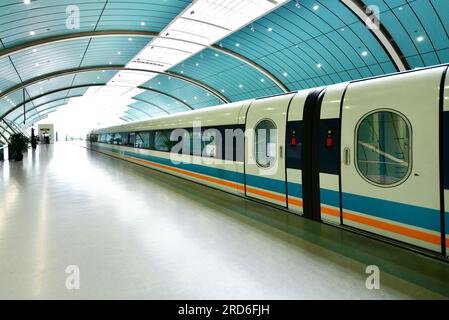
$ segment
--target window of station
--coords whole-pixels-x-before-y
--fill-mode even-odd
[[[411,130],[409,122],[401,115],[395,112],[382,110],[368,115],[361,121],[357,129],[357,143],[356,148],[357,162],[356,162],[359,173],[370,182],[380,186],[395,186],[406,180],[410,173],[411,169],[411,139],[410,134]]]
[[[275,163],[277,155],[277,132],[275,124],[270,120],[263,120],[255,127],[255,149],[256,163],[261,167],[266,168],[271,167]]]

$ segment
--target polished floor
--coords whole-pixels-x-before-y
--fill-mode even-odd
[[[0,299],[278,299],[407,299],[412,298],[437,299],[449,297],[449,264],[330,226],[295,217],[296,228],[284,224],[282,219],[294,219],[284,212],[163,174],[89,150],[77,144],[64,142],[51,146],[42,146],[36,151],[27,153],[23,162],[4,162],[0,164]],[[368,264],[380,268],[380,289],[369,290],[366,286]],[[80,290],[67,290],[67,266],[76,266],[80,273]]]

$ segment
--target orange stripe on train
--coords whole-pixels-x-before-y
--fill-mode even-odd
[[[441,245],[441,237],[438,235],[434,235],[404,227],[370,218],[360,216],[352,213],[344,212],[343,218],[351,221],[394,233],[400,234],[426,242],[432,243],[437,245]],[[321,207],[321,211],[332,216],[340,217],[340,211],[338,210],[322,206]],[[448,240],[446,244],[449,244]]]
[[[438,245],[441,245],[441,237],[436,235],[429,234],[421,231],[415,230],[385,222],[361,216],[346,212],[343,213],[343,218],[359,223],[374,227],[380,229],[399,234],[403,235],[423,241],[431,243]]]

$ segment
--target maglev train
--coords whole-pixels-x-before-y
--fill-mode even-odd
[[[92,131],[89,136],[89,147],[104,153],[237,195],[264,202],[310,219],[349,228],[442,258],[448,258],[449,240],[449,78],[447,65],[433,67],[349,82],[181,113]],[[173,140],[172,133],[180,130],[191,136],[199,136],[201,143],[193,143],[188,152],[173,151],[175,143],[180,143],[179,137]],[[245,131],[243,140],[231,137],[231,149],[229,142],[219,143],[212,131],[224,135],[238,130]],[[173,161],[173,153],[182,157],[182,161]]]

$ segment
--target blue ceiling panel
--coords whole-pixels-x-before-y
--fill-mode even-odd
[[[253,60],[268,70],[288,86],[290,90],[295,90],[329,84],[397,71],[389,57],[372,33],[365,26],[350,10],[339,1],[335,0],[327,1],[308,1],[302,1],[299,9],[294,1],[287,4],[253,23],[252,27],[247,27],[223,40],[219,43],[226,48],[233,50]]]
[[[168,76],[163,75],[159,75],[143,85],[146,87],[166,92],[171,95],[187,103],[191,106],[196,109],[212,106],[219,105],[223,103],[220,99],[213,95],[209,92],[203,89],[193,85],[189,84],[182,80]]]
[[[117,71],[114,71],[104,70],[102,71],[96,71],[82,72],[75,75],[75,80],[74,78],[73,86],[88,84],[106,83],[110,81],[117,73]]]
[[[24,4],[23,1],[14,1],[8,0],[1,3],[0,8],[0,37],[6,47],[9,47],[23,43],[47,37],[78,32],[94,30],[96,22],[98,21],[104,6],[106,0],[85,0],[81,1],[61,0],[45,0],[33,1],[28,5]],[[65,12],[69,5],[76,5],[80,12],[79,29],[69,29],[66,22],[70,15]]]
[[[184,0],[135,0],[131,1],[115,0],[110,0],[107,5],[97,27],[97,30],[115,29],[126,30],[132,29],[159,32],[167,25],[181,12],[190,4],[190,1]],[[141,25],[142,21],[146,25]]]
[[[86,39],[72,41],[46,45],[35,49],[21,52],[14,55],[11,58],[23,81],[45,74],[61,70],[75,68],[79,67],[87,47],[89,40]]]
[[[369,0],[364,3],[377,6],[380,10],[380,19],[400,48],[412,68],[429,66],[449,62],[446,50],[449,49],[449,2],[445,0],[419,0],[399,1]]]
[[[82,63],[82,66],[106,65],[110,64],[115,65],[125,65],[147,45],[150,39],[137,37],[132,39],[131,41],[126,37],[106,37],[104,38],[93,38],[90,42]]]
[[[0,99],[0,116],[7,112],[9,110],[20,104],[23,100],[23,91],[21,90],[12,93]],[[28,98],[27,94],[25,98]]]
[[[0,37],[5,47],[9,47],[31,41],[53,36],[78,32],[113,29],[118,30],[142,30],[159,32],[191,2],[186,0],[134,0],[130,1],[110,0],[80,0],[76,1],[70,0],[45,0],[33,1],[27,5],[18,0],[3,0],[0,5]],[[73,8],[79,12],[79,25],[72,24]]]
[[[37,83],[27,87],[27,91],[32,97],[37,96],[46,92],[53,91],[62,88],[70,87],[72,84],[74,77],[74,75],[65,75],[67,76],[63,76],[43,81]]]
[[[147,105],[148,103],[153,104],[165,110],[169,113],[175,113],[189,110],[185,105],[171,98],[171,97],[150,91],[145,91],[134,98],[147,102],[143,104]],[[139,105],[143,105],[141,104],[144,103],[139,101]],[[186,99],[185,103],[188,103]]]
[[[19,83],[20,81],[19,77],[12,64],[11,63],[9,58],[4,58],[0,59],[0,90],[3,91]]]
[[[223,94],[232,101],[242,100],[262,96],[280,93],[282,92],[273,82],[251,66],[227,55],[222,53],[217,53],[215,50],[207,49],[196,55],[179,65],[171,69],[171,71],[182,74],[201,81]]]

